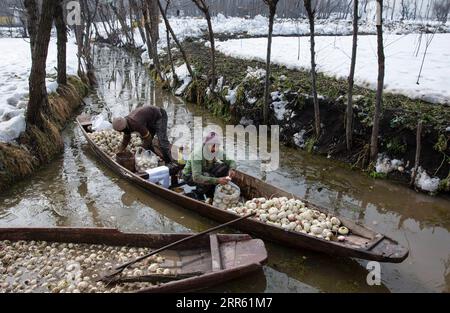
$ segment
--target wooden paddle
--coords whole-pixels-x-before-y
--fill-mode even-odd
[[[176,280],[180,280],[197,276],[204,274],[204,272],[198,271],[199,272],[194,272],[178,274],[172,274],[168,275],[160,274],[150,274],[141,276],[127,277],[118,277],[113,279],[113,280],[109,282],[114,284],[123,283],[145,282],[156,283],[164,283]]]
[[[106,281],[111,282],[113,279],[113,277],[121,273],[126,268],[129,266],[145,259],[162,251],[180,244],[193,239],[197,238],[206,234],[220,229],[242,220],[246,219],[256,214],[256,212],[249,214],[244,216],[221,225],[214,227],[194,235],[189,236],[160,248],[153,251],[143,256],[139,257],[134,260],[125,263],[116,267],[111,273],[107,274],[101,276],[97,281]]]

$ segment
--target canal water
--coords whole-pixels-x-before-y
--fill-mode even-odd
[[[374,180],[337,162],[281,146],[279,170],[263,174],[257,161],[238,162],[239,169],[322,206],[330,208],[332,212],[357,221],[391,237],[410,249],[410,256],[401,264],[381,264],[381,285],[370,286],[367,282],[367,261],[354,259],[331,257],[308,251],[291,249],[267,242],[269,260],[263,271],[212,289],[219,292],[450,292],[450,199],[419,194],[403,186],[382,180]],[[120,178],[95,158],[73,122],[64,131],[65,149],[63,155],[39,171],[30,179],[18,183],[0,197],[0,227],[13,226],[78,226],[113,227],[124,231],[141,232],[172,232],[201,231],[218,224],[210,220],[144,191]],[[193,116],[201,116],[205,125],[213,124],[224,125],[204,109],[190,104],[155,86],[142,63],[137,59],[120,50],[96,46],[95,62],[99,84],[97,92],[85,100],[87,105],[81,111],[92,114],[116,115],[125,114],[139,106],[150,104],[164,107],[169,113],[169,127],[181,124],[192,126]],[[238,142],[237,146],[245,146]]]

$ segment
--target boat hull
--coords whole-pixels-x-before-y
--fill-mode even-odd
[[[206,235],[185,242],[172,248],[176,251],[197,250],[199,254],[205,251],[211,251],[211,236],[216,236],[218,244],[218,257],[222,266],[214,269],[211,263],[214,258],[212,253],[199,264],[199,271],[204,273],[196,276],[152,286],[136,291],[140,293],[144,292],[151,293],[174,292],[189,292],[211,287],[238,278],[255,271],[261,270],[262,266],[267,260],[267,252],[263,242],[258,239],[253,239],[247,234],[226,234],[210,235]],[[84,228],[58,227],[56,228],[0,228],[0,241],[4,240],[17,241],[21,240],[30,241],[38,241],[91,244],[103,244],[113,246],[122,246],[145,247],[156,249],[192,235],[193,234],[178,234],[124,233],[115,229],[105,228]],[[187,269],[191,271],[196,271],[196,267]]]
[[[264,239],[298,249],[306,249],[335,256],[346,257],[352,257],[382,262],[399,263],[408,257],[409,251],[394,240],[382,235],[352,221],[339,217],[343,224],[354,231],[358,231],[366,240],[357,239],[354,244],[347,242],[343,243],[335,241],[329,241],[298,232],[285,230],[279,227],[268,225],[254,219],[247,219],[234,224],[233,228],[252,234]],[[196,212],[201,215],[223,223],[236,219],[238,215],[228,211],[220,209],[206,203],[199,201],[152,183],[129,171],[120,165],[104,153],[89,137],[85,127],[89,124],[89,117],[78,117],[77,121],[83,133],[94,153],[111,169],[122,177],[150,192],[185,208]],[[241,189],[241,193],[245,194],[248,198],[261,197],[285,196],[299,199],[305,202],[312,208],[318,209],[326,214],[327,209],[316,206],[294,195],[242,172],[236,170],[236,176],[232,179]]]

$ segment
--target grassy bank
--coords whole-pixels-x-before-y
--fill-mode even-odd
[[[60,133],[66,124],[70,119],[73,113],[82,104],[82,98],[88,94],[88,87],[79,79],[73,76],[68,78],[68,85],[60,88],[57,93],[53,93],[49,95],[49,109],[44,118],[45,125],[43,130],[36,127],[27,127],[27,129],[20,137],[16,143],[0,143],[0,191],[4,190],[10,186],[14,181],[25,178],[33,173],[40,166],[49,162],[63,150],[63,141]]]
[[[273,107],[270,111],[270,123],[281,125],[281,141],[286,145],[299,147],[308,151],[346,162],[352,167],[359,168],[376,178],[388,178],[404,182],[409,182],[415,158],[416,144],[416,128],[419,120],[423,120],[421,160],[420,164],[430,176],[440,177],[440,191],[449,192],[450,168],[450,155],[449,134],[446,129],[450,120],[450,106],[434,105],[420,100],[416,100],[400,95],[385,93],[383,99],[384,110],[380,123],[380,152],[390,159],[403,159],[402,171],[394,170],[386,174],[375,172],[375,164],[369,164],[369,146],[375,97],[375,91],[358,86],[354,87],[354,145],[352,151],[346,151],[344,122],[348,83],[344,80],[326,76],[319,73],[317,86],[320,99],[322,134],[318,141],[314,135],[314,115],[312,99],[308,96],[311,92],[309,72],[289,69],[283,66],[272,65],[271,92],[278,91],[286,103],[285,112],[282,118],[277,117]],[[217,77],[223,77],[223,85],[214,96],[208,95],[206,78],[209,70],[209,49],[201,42],[190,40],[183,43],[198,79],[191,84],[182,95],[185,99],[203,106],[218,116],[233,123],[248,122],[257,125],[262,122],[262,112],[264,84],[264,78],[246,78],[248,67],[264,69],[265,64],[261,62],[244,60],[226,56],[220,53],[216,54]],[[227,99],[231,89],[235,91],[235,101],[232,105]],[[184,64],[180,54],[176,52],[174,56],[177,65]],[[163,62],[166,72],[171,73],[167,57]]]

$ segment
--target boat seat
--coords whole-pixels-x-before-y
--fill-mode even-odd
[[[220,250],[220,245],[218,241],[218,238],[216,234],[212,234],[209,236],[210,240],[211,257],[212,267],[212,271],[220,271],[222,268],[222,264]]]

